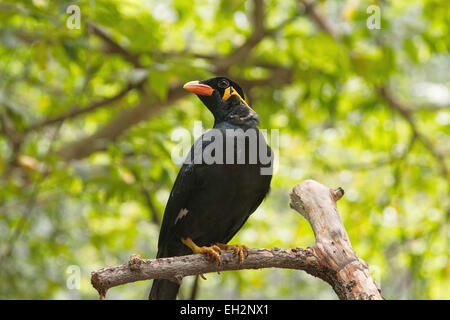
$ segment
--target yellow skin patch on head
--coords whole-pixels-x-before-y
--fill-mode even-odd
[[[241,101],[246,106],[253,111],[254,111],[246,102],[232,86],[226,88],[224,94],[222,98],[223,101],[227,101],[232,95],[236,95]]]

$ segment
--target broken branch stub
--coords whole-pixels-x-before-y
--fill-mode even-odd
[[[359,259],[353,249],[349,238],[337,209],[336,202],[343,196],[344,192],[343,188],[331,189],[313,180],[305,180],[294,187],[290,194],[291,200],[290,206],[307,219],[311,226],[315,235],[316,243],[311,249],[319,262],[321,271],[319,276],[330,284],[341,299],[383,299],[370,274],[368,266],[363,260]]]

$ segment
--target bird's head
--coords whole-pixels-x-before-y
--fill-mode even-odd
[[[255,111],[250,107],[244,99],[245,97],[242,88],[235,82],[225,77],[220,76],[199,81],[191,81],[185,84],[183,88],[191,92],[196,94],[205,105],[212,113],[215,119],[216,124],[225,121],[239,126],[248,127],[256,127],[259,123],[259,118]]]

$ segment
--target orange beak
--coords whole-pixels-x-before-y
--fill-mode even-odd
[[[213,94],[214,90],[213,88],[205,84],[202,84],[198,81],[190,81],[183,86],[184,89],[195,94],[202,95],[210,96]]]

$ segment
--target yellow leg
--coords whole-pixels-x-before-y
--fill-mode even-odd
[[[222,250],[232,250],[236,252],[239,256],[239,261],[241,262],[243,261],[246,254],[247,256],[249,251],[248,247],[245,245],[230,245],[219,243],[214,244],[219,247]],[[244,256],[244,251],[245,253],[245,255]]]
[[[202,253],[206,254],[211,258],[216,261],[220,264],[221,261],[219,253],[221,251],[219,247],[215,245],[209,246],[211,247],[204,246],[200,247],[195,244],[191,238],[181,238],[181,242],[191,249],[194,253]]]

